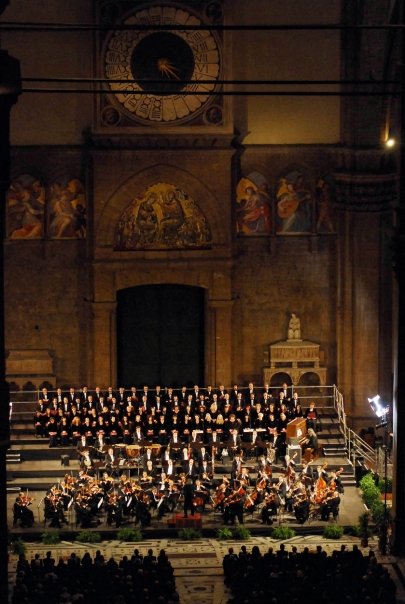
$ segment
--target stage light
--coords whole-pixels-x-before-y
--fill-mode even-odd
[[[385,146],[388,148],[392,148],[394,147],[396,143],[395,139],[390,137],[385,142]]]
[[[381,399],[380,395],[375,395],[374,397],[370,398],[368,398],[368,401],[376,416],[380,418],[386,416],[389,410],[389,406],[384,403]]]

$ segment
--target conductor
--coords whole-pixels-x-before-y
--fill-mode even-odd
[[[185,485],[183,489],[184,501],[184,518],[189,518],[187,513],[189,509],[193,517],[195,510],[194,501],[195,487],[191,478],[188,478]]]

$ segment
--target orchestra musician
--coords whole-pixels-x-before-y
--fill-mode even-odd
[[[242,470],[242,458],[240,454],[236,454],[233,460],[232,465],[231,474],[231,478],[235,479],[238,477]]]
[[[33,512],[28,508],[32,504],[33,498],[28,496],[28,494],[21,492],[16,498],[13,507],[13,527],[16,527],[18,521],[20,521],[22,528],[31,528],[34,523],[34,517]]]
[[[335,521],[339,515],[340,498],[339,491],[335,490],[333,491],[326,491],[323,499],[320,505],[321,520],[328,521],[331,513]]]
[[[303,453],[305,458],[308,459],[308,454],[310,457],[312,460],[318,449],[318,440],[317,436],[315,432],[312,428],[308,428],[307,437],[303,444]]]
[[[239,436],[237,427],[235,427],[230,429],[227,443],[227,447],[229,455],[232,457],[238,452],[241,448],[242,443],[240,435]]]
[[[88,474],[93,475],[94,473],[94,463],[93,456],[92,456],[90,448],[85,448],[81,453],[80,466],[83,470],[84,468]]]
[[[244,503],[246,495],[246,489],[245,485],[238,481],[234,481],[234,489],[229,496],[224,499],[223,504],[224,513],[223,514],[223,520],[225,525],[229,523],[235,524],[235,519],[238,518],[239,525],[244,523],[243,511],[244,509]]]
[[[293,504],[294,513],[298,523],[303,524],[308,520],[310,511],[310,500],[307,493],[305,485],[299,480],[295,484],[292,490],[292,494]]]
[[[251,483],[251,481],[248,468],[242,466],[241,470],[237,477],[237,479],[248,487]]]
[[[104,461],[106,468],[108,468],[109,472],[111,476],[118,476],[118,468],[120,460],[113,447],[109,447],[107,451],[104,455]]]
[[[203,513],[205,510],[205,506],[207,502],[209,496],[209,492],[207,488],[201,480],[198,477],[195,482],[195,492],[194,499],[193,503],[196,510]]]
[[[263,505],[261,511],[261,523],[269,525],[273,524],[273,517],[277,515],[279,505],[279,501],[275,490],[273,488],[269,493],[265,493]]]
[[[50,519],[50,527],[55,528],[62,528],[62,523],[67,522],[64,513],[64,505],[62,495],[62,490],[59,485],[57,486],[53,485],[44,498],[44,514],[45,522]]]
[[[230,486],[230,482],[226,476],[223,476],[221,483],[217,487],[215,493],[216,494],[212,497],[212,501],[214,510],[219,510],[222,514],[224,511],[224,502],[229,495],[231,494],[232,490]]]

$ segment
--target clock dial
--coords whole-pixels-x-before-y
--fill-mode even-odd
[[[213,33],[205,30],[145,31],[131,29],[112,32],[106,39],[104,57],[105,75],[107,79],[123,81],[121,82],[110,82],[109,87],[121,109],[139,123],[148,124],[177,124],[187,121],[204,111],[215,99],[214,92],[221,74],[221,60],[219,42]],[[159,6],[139,11],[127,17],[122,23],[133,26],[137,24],[198,26],[202,23],[200,19],[183,9],[167,6]],[[202,79],[209,83],[201,83]]]

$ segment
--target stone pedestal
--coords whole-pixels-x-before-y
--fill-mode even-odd
[[[319,385],[326,385],[327,368],[320,366],[320,345],[307,340],[287,339],[287,340],[278,342],[269,346],[269,357],[270,367],[263,367],[263,377],[264,383],[272,383],[272,379],[278,374],[282,373],[290,376],[292,384],[299,385],[303,376],[308,373],[316,374],[319,379]]]
[[[37,390],[41,388],[42,383],[48,382],[52,387],[56,385],[56,377],[54,372],[53,361],[49,350],[28,349],[24,350],[10,350],[6,359],[6,379],[10,382],[14,382],[22,390],[27,382],[31,382]]]

